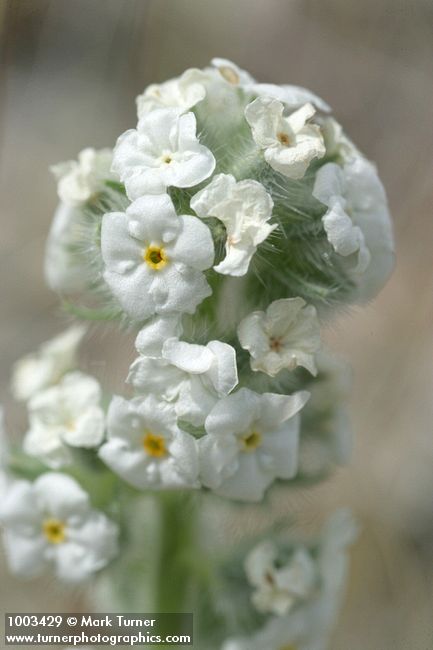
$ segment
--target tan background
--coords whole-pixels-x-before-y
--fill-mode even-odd
[[[47,171],[49,164],[73,157],[86,145],[112,145],[117,135],[134,123],[134,98],[150,81],[161,81],[191,66],[204,66],[213,55],[231,58],[262,80],[306,85],[326,99],[357,144],[377,163],[388,192],[395,221],[398,261],[394,275],[378,300],[339,319],[326,338],[352,363],[355,373],[352,407],[357,436],[353,463],[326,485],[300,496],[295,505],[305,522],[318,521],[336,504],[351,504],[363,524],[363,534],[353,554],[353,572],[346,606],[331,650],[431,650],[433,646],[432,594],[433,574],[433,313],[433,125],[433,2],[427,0],[14,0],[0,3],[1,66],[0,71],[0,398],[9,408],[8,424],[14,435],[21,435],[25,423],[22,413],[10,402],[8,374],[13,361],[62,328],[55,298],[44,285],[42,271],[44,242],[56,200],[54,184]],[[80,592],[66,593],[51,580],[23,585],[3,573],[0,577],[0,611],[75,609],[82,605]],[[116,335],[108,330],[91,334],[84,359],[87,367],[111,386],[120,386],[131,347],[114,345]]]

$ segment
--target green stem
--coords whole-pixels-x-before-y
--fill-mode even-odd
[[[191,560],[196,554],[198,541],[196,503],[195,495],[191,495],[180,492],[166,492],[158,495],[158,515],[159,521],[158,530],[159,550],[157,578],[157,584],[155,588],[155,605],[158,612],[175,613],[191,611],[191,598],[194,579],[191,569]]]

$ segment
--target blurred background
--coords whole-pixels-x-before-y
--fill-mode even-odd
[[[64,322],[55,296],[45,287],[42,266],[45,240],[56,201],[55,184],[47,169],[52,163],[73,158],[84,146],[111,146],[119,134],[136,123],[134,98],[148,83],[162,81],[192,66],[203,67],[214,55],[232,59],[262,81],[299,84],[311,89],[333,105],[336,117],[367,156],[376,161],[389,195],[397,242],[397,266],[390,281],[375,303],[339,318],[325,335],[331,346],[351,363],[354,369],[352,413],[357,440],[352,463],[329,481],[293,500],[301,522],[313,523],[338,505],[350,505],[362,523],[363,532],[353,552],[352,572],[346,604],[331,646],[333,650],[431,650],[433,646],[433,200],[433,2],[427,0],[175,0],[0,0],[0,400],[8,407],[7,426],[15,436],[24,433],[25,416],[12,402],[7,385],[12,362],[60,330]],[[0,554],[0,611],[76,611],[86,606],[81,592],[65,592],[51,580],[23,584],[7,576]],[[84,355],[85,367],[113,388],[120,385],[129,362],[130,347],[109,330],[91,332]]]

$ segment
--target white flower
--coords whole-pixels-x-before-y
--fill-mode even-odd
[[[102,513],[92,510],[88,496],[74,479],[63,474],[49,472],[39,477],[33,484],[27,481],[15,481],[9,489],[5,498],[0,504],[0,521],[5,528],[4,539],[8,561],[12,571],[20,575],[29,577],[38,576],[48,568],[52,568],[58,578],[70,582],[77,582],[87,579],[95,572],[105,567],[117,552],[117,526]]]
[[[337,253],[345,257],[356,254],[357,260],[353,270],[356,274],[364,272],[370,263],[370,253],[365,243],[365,239],[361,228],[355,225],[347,212],[352,210],[352,206],[348,204],[348,200],[345,195],[346,191],[345,175],[343,169],[334,163],[328,163],[318,171],[313,192],[314,196],[329,208],[322,220],[329,241]]]
[[[161,84],[152,84],[147,87],[142,95],[140,95],[136,98],[138,117],[141,118],[146,114],[158,108],[180,108],[187,111],[193,107],[205,97],[206,91],[204,84],[207,80],[207,76],[203,71],[196,69],[188,69],[179,77],[167,81]]]
[[[327,156],[336,156],[342,159],[343,162],[348,162],[353,159],[362,156],[358,149],[354,144],[347,136],[344,132],[342,126],[332,117],[328,116],[318,120],[320,124],[326,147]]]
[[[389,275],[393,265],[393,241],[392,230],[385,192],[373,165],[362,156],[352,157],[342,168],[334,163],[329,163],[320,168],[316,177],[313,193],[328,209],[322,220],[328,239],[336,252],[347,259],[350,269],[361,285],[359,291],[361,299],[367,300],[375,295],[385,282]]]
[[[156,397],[136,398],[129,401],[115,395],[110,405],[107,419],[108,439],[99,450],[99,455],[106,464],[126,481],[139,489],[152,488],[198,488],[198,458],[197,443],[191,435],[180,430],[176,423],[176,414],[172,406],[161,402]]]
[[[315,362],[315,353],[320,349],[320,327],[315,306],[307,305],[303,299],[298,297],[278,300],[271,303],[265,312],[261,311],[253,312],[241,321],[238,327],[238,336],[242,347],[251,353],[251,368],[255,371],[260,370],[274,377],[284,368],[292,370],[299,366],[307,368],[313,375],[317,374]]]
[[[289,480],[296,474],[298,462],[299,420],[297,414],[307,401],[309,394],[302,391],[290,396],[268,393],[261,395],[242,387],[239,391],[219,401],[204,422],[207,435],[199,440],[200,449],[201,471],[203,484],[212,489],[218,494],[229,498],[247,501],[258,501],[262,499],[266,488],[277,478]]]
[[[73,160],[52,166],[51,169],[58,182],[58,193],[59,197],[64,204],[74,207],[79,207],[85,204],[105,188],[105,182],[108,180],[116,180],[117,176],[111,171],[113,153],[111,149],[105,149],[97,150],[90,148],[86,148],[79,153],[78,157],[78,161]]]
[[[225,259],[214,267],[217,272],[237,276],[246,275],[251,260],[259,244],[263,242],[277,226],[267,223],[272,216],[273,202],[271,197],[260,183],[250,179],[237,182],[231,174],[219,174],[203,189],[191,198],[191,206],[200,217],[214,216],[218,218],[224,224],[227,234]]]
[[[316,582],[317,588],[311,592],[310,596],[293,607],[287,615],[270,617],[264,627],[251,637],[227,640],[221,650],[284,650],[324,650],[328,647],[330,634],[340,607],[347,576],[347,567],[348,563],[347,548],[357,536],[357,528],[351,516],[347,511],[341,510],[334,514],[327,523],[318,542],[314,545],[311,556],[315,558],[317,578]]]
[[[188,111],[205,98],[210,90],[211,95],[218,93],[217,86],[223,84],[235,87],[253,83],[253,78],[249,74],[227,59],[216,58],[212,60],[212,67],[204,70],[191,68],[187,70],[180,76],[169,80],[161,84],[150,84],[141,95],[136,98],[138,117],[141,118],[146,114],[159,108],[180,108],[184,112]]]
[[[12,393],[17,400],[27,400],[39,391],[58,382],[66,372],[74,368],[77,363],[77,349],[86,331],[86,327],[73,325],[56,337],[40,346],[38,352],[28,355],[15,363],[11,383]]]
[[[291,179],[299,179],[303,177],[312,159],[321,157],[326,153],[322,135],[319,126],[307,123],[315,114],[314,106],[308,103],[286,117],[284,113],[284,106],[282,102],[268,97],[259,97],[247,106],[245,110],[245,116],[252,130],[253,137],[258,146],[263,149],[265,159],[272,168]]]
[[[267,540],[256,547],[250,552],[245,561],[245,569],[249,582],[255,589],[252,595],[252,601],[257,610],[264,613],[269,612],[282,616],[288,613],[294,605],[310,596],[314,591],[317,579],[314,561],[307,549],[300,547],[296,548],[289,558],[284,564],[278,563],[278,549],[272,541]]]
[[[200,144],[196,134],[196,118],[192,112],[182,114],[182,109],[158,109],[144,115],[139,121],[136,129],[131,129],[118,138],[114,151],[112,170],[119,174],[121,181],[125,183],[127,194],[131,200],[147,194],[158,194],[170,186],[185,188],[194,186],[206,179],[213,173],[215,166],[215,158],[208,148]]]
[[[82,234],[79,210],[67,204],[60,202],[55,212],[48,237],[46,246],[44,268],[46,282],[53,291],[70,293],[83,291],[89,285],[88,269],[77,259],[76,248]]]
[[[177,216],[170,198],[166,193],[157,196],[149,195],[136,200],[127,208],[126,213],[115,212],[104,215],[102,223],[101,242],[102,257],[105,264],[104,279],[128,315],[137,320],[144,320],[156,313],[184,312],[193,313],[200,302],[212,292],[202,272],[212,266],[214,256],[214,246],[209,228],[197,218],[190,215]]]
[[[165,401],[173,402],[178,417],[198,426],[202,424],[218,399],[227,395],[232,391],[238,382],[235,350],[228,344],[216,340],[210,342],[205,346],[187,343],[172,337],[163,343],[160,358],[140,356],[131,366],[127,381],[131,382],[135,387],[145,394],[154,394]]]
[[[71,461],[70,451],[67,446],[89,448],[96,447],[102,441],[104,433],[104,413],[100,407],[101,391],[99,384],[95,379],[80,372],[67,373],[59,384],[36,394],[28,403],[30,427],[24,441],[24,448],[27,453],[37,456],[49,466],[56,469]]]

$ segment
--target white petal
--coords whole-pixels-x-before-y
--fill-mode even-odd
[[[236,472],[231,476],[223,481],[220,486],[215,489],[216,494],[231,499],[249,502],[258,502],[262,500],[266,489],[273,480],[273,476],[262,471],[260,467],[257,455],[253,453],[240,453],[238,457],[239,466]]]
[[[313,196],[325,205],[329,207],[335,200],[345,196],[346,188],[346,183],[343,171],[336,163],[327,163],[320,168],[316,175],[313,191]]]
[[[206,419],[205,428],[208,433],[217,434],[231,434],[248,431],[251,424],[258,418],[260,406],[260,396],[249,389],[242,388],[234,393],[220,400],[214,407],[209,415]]]
[[[98,405],[101,399],[102,392],[99,382],[94,378],[81,372],[73,372],[66,374],[59,386],[61,392],[62,408],[66,408],[70,414],[81,414],[88,408]],[[36,399],[30,403],[35,403]]]
[[[172,256],[174,260],[201,271],[211,267],[214,260],[214,246],[212,236],[209,227],[194,216],[179,216],[178,219],[182,227],[181,232],[174,243],[170,246],[167,246],[167,253]]]
[[[127,209],[126,214],[128,218],[128,232],[131,238],[138,239],[143,241],[143,246],[153,243],[165,243],[173,240],[180,232],[181,226],[172,201],[168,194],[164,193],[156,196],[152,195],[143,196],[133,201]]]
[[[270,540],[266,540],[255,547],[248,555],[245,562],[245,570],[249,581],[252,585],[259,586],[262,584],[270,570],[272,569],[277,556],[277,548]]]
[[[200,474],[203,484],[212,489],[219,487],[224,479],[234,474],[238,467],[238,444],[234,435],[224,435],[220,436],[210,435],[206,435],[199,439]]]
[[[278,478],[287,480],[293,478],[296,474],[298,467],[299,431],[300,423],[299,416],[295,416],[281,425],[279,429],[270,433],[263,438],[263,443],[257,453],[264,463],[263,470],[273,478]]]
[[[296,415],[304,406],[310,397],[310,393],[306,391],[299,391],[291,395],[281,395],[273,393],[265,393],[260,396],[260,415],[258,421],[262,431],[271,431],[278,427],[284,422]]]
[[[207,347],[214,355],[214,361],[208,371],[208,376],[212,382],[213,386],[220,397],[224,396],[231,392],[238,383],[238,379],[236,359],[236,353],[233,347],[220,341],[215,340],[208,343]]]
[[[185,420],[195,426],[201,426],[217,401],[218,397],[215,391],[210,387],[205,375],[189,375],[189,379],[182,384],[179,393],[179,397],[175,406],[177,414],[180,420]]]
[[[86,331],[86,327],[74,325],[41,346],[38,352],[23,358],[15,364],[12,381],[12,390],[16,398],[26,400],[39,391],[59,381],[64,373],[73,368],[77,362],[77,349]]]
[[[163,358],[176,367],[185,372],[193,374],[199,374],[207,372],[210,368],[215,358],[213,353],[205,346],[187,343],[173,338],[167,340],[163,347]]]
[[[106,270],[103,275],[104,279],[118,301],[127,314],[138,320],[144,320],[154,314],[156,309],[155,302],[150,290],[154,279],[143,264],[136,268],[134,272],[126,274],[121,274]]]
[[[42,475],[34,481],[33,488],[40,511],[49,513],[52,516],[61,519],[65,519],[71,516],[84,515],[89,511],[89,500],[88,496],[75,480],[65,474],[50,472]]]
[[[157,357],[161,356],[163,343],[168,339],[173,337],[177,338],[181,335],[183,331],[180,314],[166,314],[168,315],[156,317],[150,321],[141,329],[136,338],[135,345],[137,351],[144,355],[152,357]]]
[[[101,240],[101,252],[104,263],[108,271],[120,274],[124,274],[133,270],[143,261],[143,250],[144,246],[138,241],[130,236],[129,229],[129,220],[127,214],[123,213],[106,213],[102,219]]]
[[[216,216],[213,211],[214,208],[228,197],[231,193],[236,184],[235,178],[229,174],[219,174],[214,176],[212,180],[208,185],[193,196],[190,202],[191,207],[199,217]]]
[[[303,105],[308,102],[312,103],[314,105],[320,110],[324,112],[328,112],[331,110],[328,104],[316,95],[307,89],[298,86],[290,85],[258,84],[253,84],[247,87],[248,90],[261,96],[265,96],[277,99],[291,107]]]
[[[64,434],[62,439],[68,444],[76,447],[91,448],[96,447],[101,443],[104,436],[105,422],[104,412],[98,406],[94,406],[87,409],[77,420],[74,428]]]
[[[6,530],[3,535],[3,540],[8,563],[12,572],[20,576],[27,577],[35,577],[40,575],[46,567],[46,562],[44,558],[44,554],[45,544],[42,536],[37,538],[33,537],[27,537],[17,534],[10,530]]]
[[[267,97],[260,97],[248,104],[245,110],[245,116],[247,121],[251,127],[254,140],[262,149],[273,145],[276,140],[276,133],[281,122],[284,108],[283,104],[278,100]]]
[[[190,313],[194,313],[198,305],[207,297],[211,295],[212,291],[203,273],[185,265],[169,265],[165,273],[157,276],[150,289],[157,313],[165,314],[173,312]]]
[[[185,373],[184,373],[170,364],[164,359],[158,359],[146,357],[138,357],[132,364],[126,381],[132,384],[143,393],[150,393],[158,395],[169,401],[173,400],[178,394],[182,383],[185,379]]]
[[[242,86],[253,83],[254,81],[253,77],[247,72],[236,65],[236,64],[229,60],[224,58],[213,58],[211,61],[212,65],[217,69],[223,79],[231,85],[238,86],[238,85]]]
[[[39,525],[40,520],[40,516],[37,510],[37,502],[30,482],[22,480],[18,480],[11,483],[0,503],[0,520],[3,525],[13,528],[19,528],[23,526],[33,530]]]
[[[307,103],[292,113],[286,118],[285,118],[291,129],[294,133],[298,133],[305,125],[308,120],[315,115],[315,109],[311,104]]]
[[[92,511],[78,527],[71,526],[67,528],[67,537],[65,542],[57,547],[54,558],[56,573],[60,579],[73,583],[80,582],[87,579],[95,572],[107,565],[109,561],[113,559],[117,553],[117,539],[118,533],[117,526],[100,512]]]
[[[252,353],[254,350],[254,357],[260,357],[269,352],[269,337],[264,328],[265,326],[265,313],[261,311],[256,311],[245,317],[239,324],[237,332],[241,346]]]
[[[46,465],[52,469],[58,469],[70,463],[72,459],[70,452],[62,443],[61,435],[66,431],[63,427],[61,430],[55,428],[33,424],[25,436],[23,444],[23,448],[26,453],[40,458]]]

